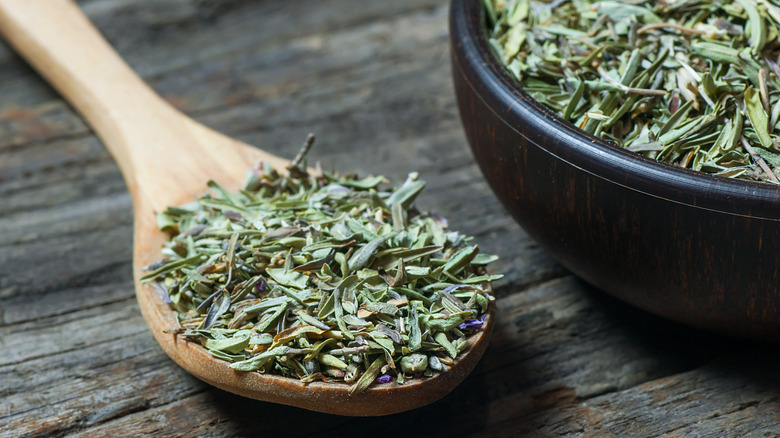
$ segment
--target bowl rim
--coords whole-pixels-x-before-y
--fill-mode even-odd
[[[715,176],[657,161],[627,150],[581,130],[535,100],[522,89],[503,64],[499,62],[488,42],[482,0],[452,0],[450,8],[450,39],[454,66],[471,89],[493,113],[511,129],[539,148],[561,160],[595,177],[643,194],[696,208],[737,216],[776,221],[780,221],[780,185]],[[545,144],[535,141],[517,128],[519,123],[543,130],[560,141]]]

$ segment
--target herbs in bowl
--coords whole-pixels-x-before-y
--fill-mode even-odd
[[[629,150],[666,163],[715,175],[777,184],[780,167],[780,73],[779,60],[780,4],[769,0],[653,1],[602,1],[584,0],[547,2],[524,0],[486,0],[484,4],[490,44],[501,61],[529,95],[581,129]]]

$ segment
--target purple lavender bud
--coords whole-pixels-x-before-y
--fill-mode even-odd
[[[389,374],[385,374],[378,377],[377,377],[375,382],[379,384],[383,384],[388,383],[392,380],[392,376],[388,375]]]
[[[170,298],[168,289],[164,285],[162,282],[157,281],[149,284],[159,295],[166,304],[171,304],[172,302]]]
[[[467,286],[464,284],[455,284],[457,285],[453,285],[449,286],[443,290],[441,291],[444,293],[449,293],[459,288]]]
[[[481,320],[473,319],[469,319],[458,325],[459,330],[473,329],[477,330],[482,328],[484,322]]]
[[[443,216],[436,212],[430,212],[429,214],[441,227],[446,228],[448,227],[448,220]]]
[[[228,219],[232,221],[239,221],[243,220],[243,216],[241,214],[231,211],[226,210],[222,210],[222,214]]]
[[[255,285],[254,289],[258,292],[260,293],[264,292],[265,288],[265,281],[262,279],[260,279]]]

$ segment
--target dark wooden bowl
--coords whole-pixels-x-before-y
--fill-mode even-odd
[[[525,93],[495,58],[487,43],[481,0],[451,0],[450,33],[453,74],[461,118],[473,153],[492,189],[521,226],[566,267],[591,284],[623,300],[648,311],[690,325],[745,337],[780,338],[780,186],[714,177],[663,164],[616,147],[583,132],[542,106]]]

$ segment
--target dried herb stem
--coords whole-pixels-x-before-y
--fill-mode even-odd
[[[666,29],[673,29],[681,32],[687,34],[707,35],[705,31],[698,30],[690,28],[673,23],[652,23],[643,26],[637,29],[636,33],[639,35],[653,30]]]

